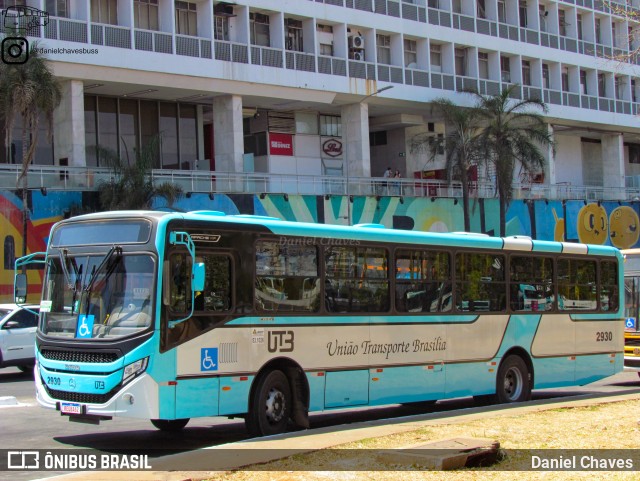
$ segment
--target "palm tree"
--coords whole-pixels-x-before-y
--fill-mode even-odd
[[[447,133],[442,139],[429,134],[420,134],[412,139],[412,151],[426,149],[429,155],[429,161],[433,161],[438,154],[444,152],[446,160],[446,170],[448,179],[459,178],[462,184],[464,227],[465,231],[470,232],[469,193],[469,185],[468,172],[470,167],[478,163],[480,159],[478,153],[479,114],[475,109],[459,106],[444,98],[438,98],[433,103],[443,116],[447,129]]]
[[[13,52],[21,52],[21,55],[13,57],[14,63],[0,62],[0,115],[3,119],[5,131],[5,145],[10,146],[12,142],[12,133],[17,119],[21,117],[22,125],[22,144],[23,150],[21,170],[17,180],[16,189],[22,189],[23,211],[23,255],[26,255],[27,243],[28,192],[28,179],[27,172],[35,156],[38,139],[40,115],[44,113],[48,127],[48,136],[50,142],[52,137],[53,115],[54,111],[61,102],[62,96],[60,85],[47,64],[46,57],[39,53],[39,46],[37,42],[32,43],[27,56],[27,51],[21,51],[22,46],[18,44],[19,38],[16,38],[16,44],[12,45],[8,36],[10,46],[3,42],[3,47],[7,49],[14,48]]]
[[[476,108],[482,122],[481,131],[478,138],[480,151],[486,161],[495,167],[497,190],[500,203],[500,235],[504,237],[506,228],[506,212],[513,195],[513,177],[517,161],[525,173],[544,173],[545,157],[540,150],[541,146],[554,147],[554,142],[542,115],[534,110],[547,111],[546,103],[537,99],[513,100],[514,92],[520,86],[512,85],[501,93],[493,96],[483,96],[475,93],[477,101]]]
[[[107,165],[112,169],[111,179],[107,182],[101,182],[98,186],[100,205],[103,210],[126,210],[149,209],[155,197],[159,196],[165,198],[169,206],[181,198],[183,192],[180,186],[168,182],[155,186],[151,174],[155,159],[158,157],[159,145],[159,137],[156,136],[140,149],[134,149],[134,160],[130,158],[128,150],[125,145],[125,159],[119,156],[111,150],[98,146],[96,149],[98,156],[99,163]]]

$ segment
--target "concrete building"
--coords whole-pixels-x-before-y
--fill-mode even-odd
[[[537,183],[550,196],[561,197],[568,189],[595,188],[604,199],[627,199],[626,189],[640,173],[640,69],[634,56],[621,62],[610,58],[628,55],[639,45],[634,26],[602,0],[288,0],[189,1],[157,0],[0,0],[2,9],[19,3],[48,13],[24,32],[29,42],[39,41],[63,86],[64,99],[56,114],[53,144],[41,135],[35,165],[100,168],[96,144],[129,155],[159,134],[162,143],[155,168],[187,176],[213,171],[236,191],[305,193],[303,178],[323,183],[331,194],[332,179],[350,179],[349,193],[374,193],[365,179],[382,176],[388,165],[408,179],[437,176],[445,160],[429,161],[425,154],[411,151],[412,138],[421,133],[443,134],[446,128],[431,107],[430,101],[441,96],[463,104],[472,102],[464,88],[490,95],[517,83],[516,98],[543,98],[550,108],[546,117],[557,144],[555,156],[549,151],[545,174],[525,179],[517,168],[513,181]],[[20,163],[22,147],[18,130],[11,145],[0,148],[0,163]],[[245,173],[263,173],[269,186],[241,182]],[[637,12],[640,0],[626,0],[619,8]],[[491,184],[491,172],[478,172],[478,181]],[[316,183],[309,193],[319,193]]]

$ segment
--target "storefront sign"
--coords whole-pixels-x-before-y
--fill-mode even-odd
[[[291,134],[275,133],[269,133],[269,151],[270,155],[274,155],[293,156],[293,137]]]
[[[332,157],[337,157],[342,155],[342,142],[337,139],[329,139],[324,141],[322,145],[322,150],[325,155]]]

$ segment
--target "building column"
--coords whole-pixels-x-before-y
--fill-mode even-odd
[[[55,109],[53,118],[54,124],[54,163],[59,166],[61,159],[66,159],[66,165],[73,166],[86,166],[85,143],[84,94],[82,81],[78,80],[61,81],[62,98],[60,105]]]
[[[623,135],[616,132],[616,134],[603,134],[601,140],[603,171],[603,187],[619,189],[621,197],[624,197],[625,181]]]
[[[364,103],[357,103],[344,106],[341,111],[342,131],[346,167],[343,172],[350,177],[371,177],[371,171],[369,132],[368,104]]]
[[[242,97],[234,95],[226,95],[213,98],[213,127],[215,158],[215,170],[223,172],[243,172],[243,156],[244,150],[242,104]]]
[[[544,183],[548,185],[552,186],[556,184],[556,161],[554,153],[554,149],[552,145],[548,145],[543,147],[543,154],[545,158],[545,179]],[[555,136],[553,126],[549,123],[546,128],[551,139],[555,141]]]

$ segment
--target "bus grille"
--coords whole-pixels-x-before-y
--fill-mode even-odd
[[[48,349],[42,349],[41,354],[44,358],[52,360],[70,362],[104,363],[111,363],[118,359],[119,355],[117,352],[84,351],[68,351]]]
[[[83,393],[63,391],[51,389],[45,384],[45,388],[50,397],[57,400],[62,401],[74,402],[86,404],[104,404],[117,392],[117,388],[108,393],[102,394],[97,394]]]
[[[626,338],[625,341],[625,346],[640,346],[640,338]]]

